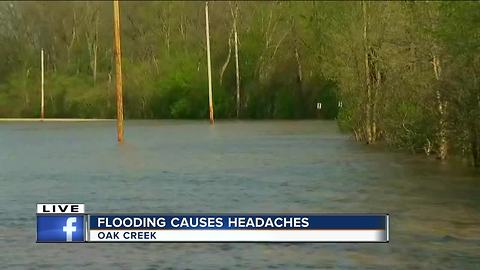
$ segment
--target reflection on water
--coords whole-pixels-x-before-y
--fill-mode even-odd
[[[1,123],[0,128],[0,260],[3,269],[38,269],[116,268],[123,269],[230,269],[239,268],[318,269],[383,269],[392,267],[396,269],[478,269],[480,262],[480,178],[467,168],[400,153],[391,153],[351,142],[347,136],[339,133],[333,121],[218,121],[213,128],[204,121],[126,121],[126,144],[115,145],[115,123]],[[39,202],[85,202],[88,212],[241,212],[276,212],[283,213],[306,212],[386,212],[391,214],[391,242],[387,244],[160,244],[35,244],[35,204]]]

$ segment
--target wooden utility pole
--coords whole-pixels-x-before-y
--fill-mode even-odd
[[[238,37],[237,28],[238,8],[238,4],[236,1],[235,6],[235,11],[231,13],[233,17],[233,23],[235,52],[235,56],[236,74],[236,117],[239,118],[240,106],[240,82],[239,67],[238,46]]]
[[[42,121],[44,118],[44,51],[45,50],[41,49],[41,110],[40,114]]]
[[[209,24],[208,5],[208,1],[206,1],[205,4],[205,12],[206,32],[207,56],[207,63],[208,77],[209,97],[209,113],[210,123],[214,125],[214,112],[213,105],[212,88],[211,67],[210,47],[209,30]]]
[[[116,85],[115,83],[117,106],[117,139],[119,143],[123,142],[124,131],[123,122],[124,119],[123,114],[123,104],[122,81],[121,58],[120,28],[120,24],[119,5],[118,0],[113,0],[114,14],[114,44],[115,66],[115,77]]]

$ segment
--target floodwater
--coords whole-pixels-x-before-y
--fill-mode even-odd
[[[480,176],[464,165],[444,164],[418,156],[402,153],[394,153],[356,143],[338,131],[335,122],[323,121],[218,121],[213,128],[205,121],[126,121],[126,143],[120,146],[115,143],[115,122],[51,123],[0,123],[0,269],[326,269],[480,269]],[[236,212],[240,213],[263,212],[293,213],[297,212],[338,213],[391,213],[390,243],[374,244],[325,244],[197,243],[103,244],[35,244],[35,205],[40,202],[84,202],[88,212],[217,213]]]

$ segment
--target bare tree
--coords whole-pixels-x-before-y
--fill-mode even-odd
[[[365,109],[366,115],[365,124],[367,139],[367,143],[369,144],[373,142],[371,119],[371,90],[370,73],[369,52],[369,48],[367,36],[368,27],[367,16],[367,7],[365,1],[362,1],[363,19],[363,31],[364,51],[365,77],[366,95],[367,99],[365,103]]]
[[[234,45],[235,43],[235,56],[236,78],[236,117],[239,118],[240,108],[240,78],[239,65],[238,44],[238,33],[237,29],[238,9],[238,4],[239,3],[235,2],[235,9],[234,11],[231,5],[230,6],[233,19]]]

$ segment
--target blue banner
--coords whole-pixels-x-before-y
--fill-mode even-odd
[[[275,229],[276,230],[386,230],[387,220],[387,215],[314,215],[310,214],[302,215],[297,214],[293,215],[251,214],[230,214],[226,215],[204,214],[185,214],[175,215],[171,214],[145,215],[125,214],[103,215],[96,215],[94,214],[89,216],[89,228],[93,230],[98,229],[135,229],[200,230],[216,229],[227,230],[260,230],[264,229],[269,230]]]
[[[37,215],[37,242],[83,242],[85,238],[84,231],[84,215],[55,215],[51,216],[47,215]]]

